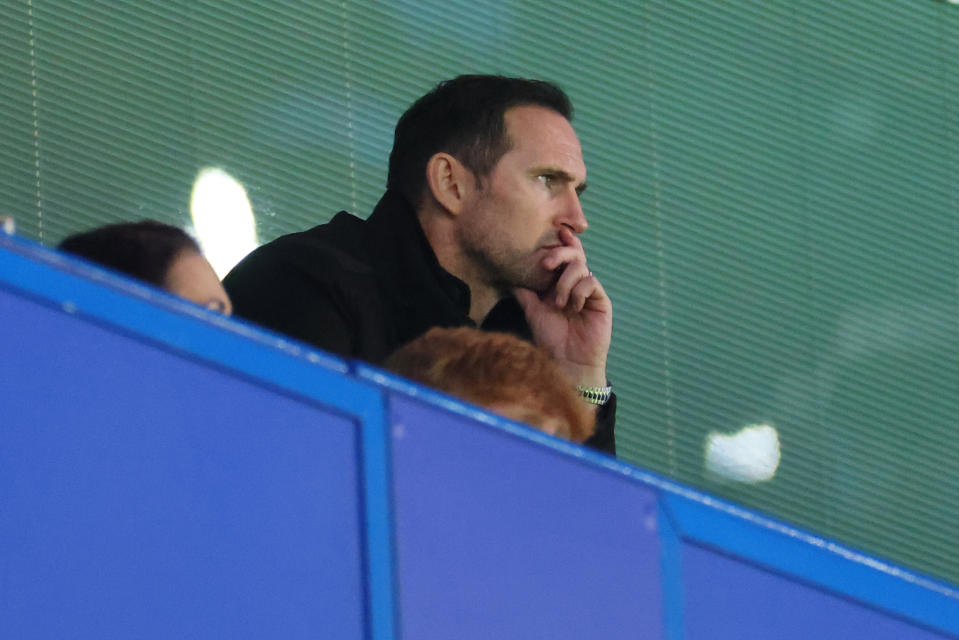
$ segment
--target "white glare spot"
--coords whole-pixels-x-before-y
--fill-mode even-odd
[[[713,432],[707,435],[706,441],[705,462],[706,471],[715,479],[751,483],[766,481],[772,478],[776,472],[781,458],[780,443],[776,429],[769,424],[757,424],[744,426],[739,432],[729,435]]]
[[[4,233],[8,235],[13,235],[16,229],[15,222],[13,218],[8,216],[0,216],[0,229]]]
[[[227,274],[232,267],[257,246],[254,214],[243,185],[220,168],[205,168],[200,171],[194,183],[190,206],[193,225],[203,253],[221,279]]]

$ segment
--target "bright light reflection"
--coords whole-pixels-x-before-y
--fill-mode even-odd
[[[220,168],[204,168],[198,174],[193,187],[190,206],[194,229],[204,254],[221,280],[243,257],[258,246],[255,228],[255,220],[250,202],[242,184]]]
[[[740,431],[730,435],[713,432],[706,436],[705,466],[708,473],[713,479],[750,483],[767,481],[775,475],[781,458],[781,451],[778,433],[773,426],[766,424],[745,425]]]

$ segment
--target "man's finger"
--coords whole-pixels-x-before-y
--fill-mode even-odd
[[[567,227],[562,227],[558,235],[561,242],[565,245],[583,250],[583,246],[579,236]]]
[[[555,302],[558,308],[562,308],[566,306],[569,300],[569,294],[579,282],[590,277],[590,273],[585,263],[579,260],[568,263],[554,286],[555,294]]]
[[[591,279],[595,282],[595,287],[591,294],[587,297],[584,303],[583,309],[593,311],[612,314],[612,303],[601,282],[593,275]]]
[[[580,248],[563,246],[551,249],[547,255],[542,259],[542,266],[548,270],[553,271],[561,267],[562,265],[578,261],[585,263],[585,255]]]
[[[574,313],[578,313],[583,310],[588,300],[598,294],[603,294],[597,279],[590,272],[587,276],[576,283],[569,293],[569,300],[566,306],[567,311]]]

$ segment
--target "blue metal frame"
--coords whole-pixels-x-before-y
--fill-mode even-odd
[[[649,483],[657,486],[674,485],[671,481],[663,479],[653,474],[648,474],[619,460],[534,429],[529,426],[489,412],[478,407],[464,402],[452,396],[412,382],[383,369],[355,360],[352,370],[356,377],[383,388],[402,393],[451,412],[492,426],[504,433],[524,441],[538,443],[566,456],[571,456],[591,466],[597,466],[634,477],[637,473]]]
[[[44,304],[75,314],[239,375],[250,377],[338,412],[359,424],[368,612],[368,636],[374,640],[392,640],[396,634],[399,605],[397,601],[388,397],[388,391],[405,394],[486,424],[508,436],[551,449],[554,453],[657,490],[659,497],[658,523],[661,536],[666,639],[677,640],[683,636],[682,544],[691,543],[722,552],[926,626],[959,636],[959,590],[751,511],[688,488],[657,475],[531,429],[361,363],[348,364],[339,359],[236,320],[230,319],[126,278],[51,251],[31,242],[0,235],[0,287],[16,290]]]
[[[923,625],[959,635],[959,590],[952,587],[754,512],[689,488],[658,475],[629,465],[463,403],[448,395],[425,388],[372,366],[356,363],[355,372],[358,377],[391,390],[409,395],[488,424],[515,437],[550,448],[558,453],[659,490],[659,524],[662,543],[665,635],[668,640],[678,640],[683,637],[682,542],[689,542],[715,548],[807,583],[816,585]]]

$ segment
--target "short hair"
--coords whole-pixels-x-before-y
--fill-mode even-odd
[[[435,88],[415,102],[402,116],[396,125],[393,148],[390,154],[387,187],[403,195],[414,208],[419,205],[426,186],[425,170],[430,157],[439,152],[447,152],[454,156],[479,178],[486,177],[499,160],[511,147],[504,120],[504,113],[512,107],[533,105],[550,109],[572,121],[573,109],[568,96],[557,86],[545,81],[490,75],[463,75],[440,83]]]
[[[404,377],[484,407],[506,404],[521,406],[539,419],[557,418],[568,424],[572,441],[584,442],[595,429],[595,417],[575,390],[572,383],[549,352],[513,335],[470,328],[442,328],[436,327],[392,353],[384,364],[386,368]]]
[[[145,220],[137,222],[111,224],[69,236],[57,246],[61,250],[97,263],[159,287],[165,288],[169,269],[175,260],[185,251],[201,252],[195,240],[180,228],[152,220]]]

